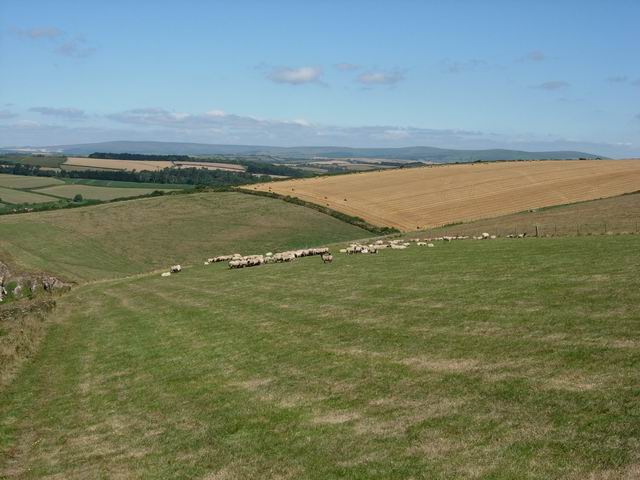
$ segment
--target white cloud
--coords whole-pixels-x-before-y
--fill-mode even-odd
[[[322,74],[322,69],[318,67],[306,66],[297,68],[285,67],[277,67],[273,69],[267,74],[267,78],[272,81],[278,83],[284,83],[294,85],[299,85],[309,83],[321,83],[320,78]]]
[[[0,110],[0,119],[7,119],[14,118],[18,116],[16,113],[6,110]]]
[[[379,85],[386,85],[390,86],[396,84],[404,79],[404,75],[398,71],[368,71],[359,75],[356,80],[361,84],[370,86]]]

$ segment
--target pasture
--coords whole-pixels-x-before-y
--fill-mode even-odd
[[[17,175],[5,174],[0,174],[0,187],[3,187],[15,189],[30,189],[54,185],[61,185],[65,183],[63,181],[55,178]]]
[[[17,204],[26,203],[32,203],[30,204],[53,202],[57,200],[53,197],[21,190],[7,188],[0,186],[0,198],[3,203]]]
[[[376,255],[339,255],[327,266],[316,257],[248,269],[230,270],[224,264],[196,265],[166,279],[156,274],[85,284],[60,299],[48,335],[36,357],[0,396],[0,477],[77,479],[102,477],[157,478],[454,479],[630,479],[638,477],[640,322],[637,307],[640,302],[640,237],[618,236],[439,243],[434,249],[385,250]],[[261,241],[243,243],[242,253],[264,253],[271,237],[263,232]],[[226,253],[230,243],[203,248],[202,252]],[[279,231],[279,243],[296,243],[286,230]],[[143,212],[155,203],[174,199],[139,200]],[[231,195],[233,201],[251,202],[273,200]],[[221,233],[229,243],[239,239],[238,230]],[[193,231],[171,242],[179,249]],[[145,244],[142,236],[128,244]],[[203,195],[198,203],[214,201]]]
[[[84,281],[134,274],[164,267],[170,263],[200,263],[205,256],[218,252],[234,253],[238,249],[278,249],[309,246],[368,236],[368,232],[313,210],[272,199],[237,193],[204,193],[150,198],[72,209],[0,217],[0,258],[10,261],[22,269],[47,271],[71,280]]]
[[[41,188],[35,191],[49,195],[70,199],[73,199],[75,195],[80,194],[86,199],[108,201],[120,198],[132,197],[146,195],[150,194],[156,190],[170,191],[166,189],[143,188],[127,187],[123,188],[74,184],[69,184],[65,185],[59,185],[43,188]],[[139,184],[141,187],[145,184]]]
[[[525,210],[619,195],[640,190],[640,160],[587,160],[583,161],[544,161],[481,163],[413,168],[294,180],[244,187],[293,196],[354,216],[360,217],[375,225],[395,227],[407,231],[500,216]]]

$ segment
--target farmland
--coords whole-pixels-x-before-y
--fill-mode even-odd
[[[64,169],[75,170],[103,170],[144,171],[142,170],[154,171],[161,170],[165,168],[203,168],[215,170],[220,170],[232,172],[244,172],[246,168],[241,165],[211,162],[187,161],[145,160],[130,160],[108,159],[81,157],[70,157],[60,166]]]
[[[536,226],[539,235],[566,236],[615,233],[640,233],[640,193],[630,194],[567,205],[556,206],[537,210],[521,212],[490,219],[448,226],[424,232],[416,232],[416,235],[476,235],[482,232],[488,232],[502,236],[511,234],[526,233],[533,236],[536,232]]]
[[[0,467],[0,475],[21,478],[93,478],[103,475],[136,478],[336,478],[426,478],[631,479],[637,476],[639,334],[637,306],[640,301],[638,236],[623,236],[458,242],[427,249],[382,252],[376,256],[337,256],[332,265],[323,265],[317,258],[230,272],[225,265],[195,266],[167,279],[154,275],[87,284],[62,297],[40,352],[0,397]],[[226,231],[218,237],[241,242],[241,236]],[[279,231],[279,242],[293,242],[286,230]],[[262,251],[249,241],[241,251]]]
[[[147,195],[158,189],[150,188],[137,188],[127,187],[123,188],[113,187],[107,187],[87,185],[70,184],[68,185],[59,185],[38,189],[37,192],[43,193],[49,195],[71,199],[78,194],[82,195],[85,199],[92,199],[106,201],[122,198]],[[159,189],[163,191],[171,191],[167,189]],[[144,184],[140,184],[142,187]]]
[[[17,204],[26,203],[30,204],[45,203],[55,201],[56,199],[52,197],[31,192],[7,188],[0,186],[0,198],[4,203]]]
[[[640,160],[586,160],[582,161],[552,161],[484,163],[403,169],[287,181],[248,187],[254,189],[292,196],[362,218],[376,225],[396,227],[402,230],[422,229],[452,223],[494,217],[530,209],[613,196],[640,189]]]
[[[59,179],[48,177],[44,177],[26,176],[18,175],[0,174],[0,187],[3,187],[15,189],[30,189],[54,185],[61,185],[65,183]]]
[[[28,270],[41,270],[55,273],[70,280],[83,281],[135,274],[163,267],[172,262],[188,263],[195,262],[200,263],[205,256],[220,252],[232,253],[237,250],[291,248],[365,237],[367,232],[315,211],[276,200],[237,193],[203,193],[150,198],[75,209],[0,217],[0,257]]]

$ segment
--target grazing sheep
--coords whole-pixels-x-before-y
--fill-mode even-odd
[[[164,272],[160,275],[163,277],[168,277],[172,274],[169,272]]]
[[[322,254],[321,258],[324,264],[325,263],[331,263],[333,259],[333,256],[329,253],[325,253],[323,254]]]
[[[428,243],[427,246],[429,248],[433,248],[434,246],[434,244],[432,243]]]
[[[176,273],[181,272],[182,268],[180,264],[171,266],[170,271],[172,273]]]
[[[420,241],[415,244],[418,246],[425,246],[428,244],[425,242]]]
[[[338,251],[341,253],[347,253],[347,249],[343,249],[345,248],[341,249]]]

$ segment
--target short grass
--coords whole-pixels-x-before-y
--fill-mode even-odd
[[[57,201],[57,199],[53,197],[36,193],[25,191],[7,188],[0,186],[0,199],[4,203],[18,204],[27,203],[44,203]]]
[[[230,272],[224,265],[195,266],[166,279],[156,275],[81,286],[60,300],[54,323],[38,355],[0,397],[0,474],[10,478],[45,478],[372,479],[634,479],[640,477],[640,316],[637,308],[640,303],[640,239],[636,235],[439,244],[433,249],[386,250],[375,256],[336,256],[333,264],[325,265],[317,258]]]
[[[208,256],[238,252],[247,252],[309,246],[368,236],[368,232],[316,211],[277,200],[238,193],[200,193],[158,197],[80,208],[0,217],[0,258],[9,259],[19,268],[50,272],[71,280],[93,280],[148,271],[175,263],[200,263]]]
[[[151,188],[126,188],[108,187],[85,185],[76,185],[69,184],[65,185],[60,185],[38,189],[37,192],[60,197],[72,199],[75,195],[80,194],[86,199],[100,200],[107,201],[122,198],[138,196],[150,194],[157,189]]]
[[[539,235],[566,235],[616,233],[640,233],[640,193],[636,193],[614,197],[518,213],[490,219],[456,225],[427,231],[428,234],[441,234],[445,232],[450,234],[473,235],[486,231],[504,236],[513,233],[522,233],[535,234],[537,225]],[[424,231],[415,235],[423,235]]]
[[[20,175],[0,174],[0,187],[19,189],[28,189],[54,185],[60,185],[65,183],[63,181],[55,178],[47,177],[25,176]]]
[[[105,187],[132,188],[138,188],[161,189],[183,189],[194,188],[194,185],[182,184],[172,184],[150,183],[131,182],[93,179],[64,178],[64,183],[70,184],[87,185]]]

